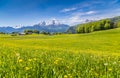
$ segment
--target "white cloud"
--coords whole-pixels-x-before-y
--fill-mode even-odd
[[[103,0],[101,0],[95,1],[97,0],[94,0],[86,2],[75,4],[77,5],[71,6],[74,7],[78,7],[74,9],[76,10],[74,11],[73,12],[74,8],[69,8],[63,9],[62,12],[66,12],[73,11],[72,14],[66,15],[68,16],[64,19],[62,19],[63,23],[69,24],[70,25],[74,25],[78,24],[83,23],[87,20],[85,19],[92,20],[98,20],[106,18],[114,17],[115,16],[119,16],[120,14],[120,9],[119,9],[120,7],[118,3],[119,0],[111,0],[113,1],[105,0],[107,1]],[[105,10],[104,8],[102,9],[97,9],[96,6],[103,7],[105,7]],[[90,11],[83,12],[85,11],[84,8],[88,8],[86,9]]]
[[[89,11],[85,13],[89,15],[90,14],[95,14],[97,12],[93,11]]]
[[[67,18],[62,21],[63,23],[66,23],[70,25],[76,25],[76,24],[85,23],[86,20],[87,18],[88,20],[96,20],[97,18],[95,19],[95,18],[91,17],[91,15],[97,13],[96,11],[87,11],[87,12],[75,12],[71,14],[70,16],[66,17]],[[88,17],[82,17],[83,15]],[[87,16],[88,15],[88,16]]]
[[[66,8],[60,11],[61,12],[67,12],[72,11],[78,9],[74,7],[72,8]]]
[[[80,17],[81,14],[75,14],[77,15],[73,15],[65,18],[61,20],[61,22],[69,25],[74,25],[80,23],[81,23],[85,20]]]
[[[85,15],[89,15],[96,14],[98,12],[96,11],[89,11],[85,12],[73,12],[72,15],[78,15],[76,16],[80,15],[79,16]]]

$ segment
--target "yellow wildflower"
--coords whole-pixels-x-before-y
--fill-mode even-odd
[[[23,60],[22,59],[18,59],[17,63],[18,62],[22,62]]]
[[[68,74],[68,76],[71,76],[71,74]]]
[[[25,70],[29,70],[30,68],[29,67],[25,67]]]
[[[33,59],[29,59],[27,60],[31,62],[32,60]]]
[[[35,61],[38,59],[34,58]]]
[[[110,68],[107,70],[112,71],[112,69]]]
[[[69,78],[72,78],[72,75],[70,74],[68,74]]]
[[[69,78],[74,78],[71,76],[69,76]]]
[[[58,61],[60,60],[56,60],[55,59],[54,64],[58,64]]]
[[[68,76],[66,75],[64,75],[64,78],[68,78]]]
[[[68,65],[67,68],[70,68]]]

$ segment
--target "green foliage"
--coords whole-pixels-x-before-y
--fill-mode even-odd
[[[77,33],[84,33],[85,32],[84,27],[85,26],[79,26],[81,27],[77,27]]]
[[[120,21],[115,24],[117,25],[115,26],[120,27]]]
[[[37,30],[33,30],[33,33],[38,34],[41,32]]]
[[[62,35],[64,33],[58,32],[52,34],[56,35]]]
[[[0,32],[0,34],[6,34],[4,32]]]
[[[19,34],[19,32],[12,32],[12,34]]]
[[[37,30],[31,30],[27,29],[29,30],[24,30],[24,33],[27,34],[32,34],[33,33],[37,34],[41,33]]]
[[[33,32],[33,30],[24,30],[24,33],[27,34],[32,34]]]
[[[50,35],[50,32],[45,31],[41,31],[40,34],[49,35]]]
[[[116,28],[115,24],[113,23],[115,22],[113,22],[108,19],[104,19],[104,20],[97,21],[83,24],[78,25],[76,29],[77,33],[89,33],[95,31],[105,30],[109,29]]]
[[[12,31],[11,36],[16,36],[20,33],[17,32],[13,32]]]
[[[120,16],[119,16],[112,18],[104,19],[97,21],[86,23],[75,26],[70,27],[67,31],[67,33],[89,33],[90,32],[104,30],[111,29],[120,27],[120,22],[119,24],[120,20]],[[83,28],[83,26],[84,26],[84,27]]]
[[[105,26],[103,27],[106,29],[110,29],[110,23],[106,22]]]

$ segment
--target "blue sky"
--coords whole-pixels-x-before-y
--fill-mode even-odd
[[[0,26],[9,26],[26,25],[33,25],[40,22],[41,21],[48,21],[54,19],[60,20],[59,21],[59,22],[71,25],[73,25],[84,22],[86,19],[95,20],[110,17],[119,16],[120,14],[120,0],[0,0]]]

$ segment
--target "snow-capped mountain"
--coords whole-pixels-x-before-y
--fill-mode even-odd
[[[43,21],[41,21],[40,23],[33,25],[36,26],[59,26],[60,24],[61,23],[57,20],[53,20],[49,22]]]
[[[36,30],[50,32],[65,32],[69,27],[69,26],[65,24],[60,24],[57,20],[53,20],[49,23],[48,23],[44,21],[41,22],[32,26],[25,26],[13,28],[14,27],[0,27],[0,32],[4,32],[8,33],[15,32],[22,32],[27,29]]]
[[[46,22],[44,21],[43,21],[39,23],[34,25],[35,26],[46,26]]]

